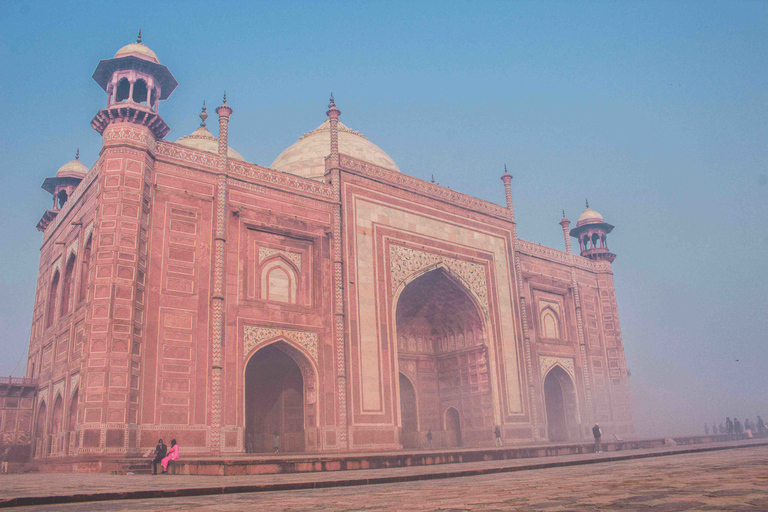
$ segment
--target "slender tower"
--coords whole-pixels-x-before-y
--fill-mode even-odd
[[[579,242],[582,257],[583,256],[595,260],[605,260],[612,263],[615,259],[616,255],[610,252],[607,246],[607,234],[613,230],[614,226],[605,222],[602,216],[597,212],[591,209],[587,199],[586,204],[586,208],[578,218],[576,227],[570,231],[570,236],[576,238]]]
[[[168,98],[178,84],[154,52],[142,43],[140,32],[137,42],[121,48],[112,59],[102,60],[92,76],[107,94],[107,106],[96,114],[90,125],[103,136],[101,156],[97,164],[99,185],[98,208],[95,214],[93,245],[96,267],[93,280],[93,296],[87,322],[89,343],[88,363],[84,369],[84,393],[80,452],[137,453],[137,428],[143,346],[145,342],[147,248],[156,142],[168,133],[169,128],[158,113],[159,101]]]

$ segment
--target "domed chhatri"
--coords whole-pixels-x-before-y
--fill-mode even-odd
[[[570,231],[570,236],[579,240],[580,247],[582,256],[595,260],[606,260],[612,263],[615,259],[616,255],[610,252],[607,246],[607,234],[613,230],[614,226],[605,222],[602,216],[596,211],[591,209],[587,200],[586,208],[578,218],[576,227]]]
[[[116,52],[115,57],[116,58],[128,56],[133,56],[159,64],[159,60],[155,52],[141,42],[141,30],[139,30],[139,34],[136,43],[132,43],[125,46]]]
[[[123,47],[116,53],[114,58],[100,61],[92,77],[107,94],[107,107],[96,114],[90,125],[101,134],[108,125],[119,122],[128,122],[148,126],[156,138],[161,139],[171,130],[158,113],[159,102],[168,98],[179,84],[166,67],[160,64],[156,54],[141,42],[141,30],[136,42]]]
[[[86,166],[79,161],[79,149],[78,149],[74,160],[68,162],[59,168],[55,176],[46,178],[40,187],[53,195],[53,200],[52,209],[46,211],[38,223],[36,228],[40,231],[44,231],[50,223],[56,216],[58,212],[67,202],[69,198],[88,172],[89,170]]]
[[[176,141],[177,144],[194,149],[211,153],[218,154],[218,138],[214,137],[206,127],[206,120],[208,116],[206,109],[205,102],[200,115],[201,121],[200,127],[191,134],[181,138]],[[230,147],[228,147],[228,157],[234,160],[245,161],[241,155]]]
[[[295,143],[282,152],[274,161],[270,167],[277,170],[300,176],[318,180],[322,180],[325,173],[325,157],[329,155],[331,142],[330,120],[327,120],[314,130],[304,135]],[[399,168],[388,154],[361,134],[347,127],[338,120],[339,152],[393,171],[400,172]]]

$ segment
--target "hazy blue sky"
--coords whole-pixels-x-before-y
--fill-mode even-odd
[[[700,431],[704,422],[727,416],[768,416],[768,233],[768,4],[764,2],[382,2],[318,3],[286,2],[3,2],[0,17],[0,175],[5,189],[0,207],[0,375],[24,373],[27,348],[41,237],[34,226],[52,199],[39,185],[79,150],[88,167],[96,161],[101,139],[88,123],[107,98],[91,76],[98,62],[135,39],[137,30],[181,84],[159,110],[171,129],[171,141],[196,129],[200,104],[218,105],[225,89],[234,112],[230,126],[230,144],[248,160],[268,166],[281,151],[324,120],[329,92],[334,92],[344,123],[383,147],[404,172],[495,202],[504,203],[500,177],[505,161],[512,174],[516,216],[521,238],[562,249],[561,208],[574,223],[586,200],[615,227],[608,244],[618,256],[613,269],[637,425],[641,434]]]

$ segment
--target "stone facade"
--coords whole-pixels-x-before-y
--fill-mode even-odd
[[[158,113],[158,103],[173,91],[175,80],[152,52],[137,42],[99,65],[101,84],[108,93],[108,107],[97,113],[92,124],[104,139],[99,158],[59,207],[40,220],[43,237],[27,373],[37,381],[31,435],[36,457],[136,454],[154,446],[158,437],[177,439],[186,454],[220,454],[265,451],[275,433],[286,450],[314,452],[387,450],[424,446],[430,430],[436,445],[490,445],[497,424],[508,443],[585,438],[596,420],[608,434],[633,435],[626,370],[610,264],[518,240],[509,179],[505,179],[507,207],[498,206],[345,154],[345,143],[372,144],[355,132],[338,139],[340,111],[330,102],[325,175],[315,179],[242,161],[228,145],[228,121],[234,110],[225,102],[219,108],[219,139],[212,137],[203,123],[193,146],[162,140],[169,129]],[[384,154],[379,148],[359,150],[357,154]],[[289,155],[302,155],[302,147],[294,147]]]

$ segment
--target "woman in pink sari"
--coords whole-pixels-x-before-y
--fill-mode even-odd
[[[175,460],[179,459],[179,447],[177,444],[175,439],[172,439],[170,448],[166,457],[162,459],[161,463],[162,467],[162,474],[167,474],[167,467],[171,460]]]

